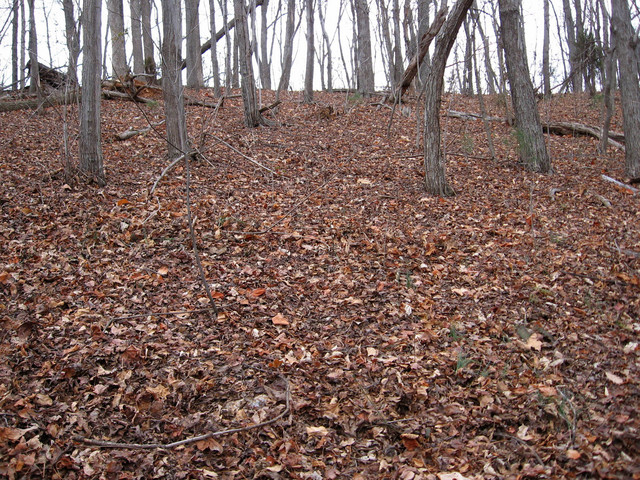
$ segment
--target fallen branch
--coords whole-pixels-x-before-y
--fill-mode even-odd
[[[257,424],[236,428],[213,432],[202,435],[164,444],[160,443],[150,444],[124,443],[97,440],[78,436],[72,437],[76,441],[89,445],[107,448],[122,448],[148,450],[157,449],[172,449],[180,446],[205,440],[210,438],[258,429],[271,425],[290,414],[291,410],[291,402],[290,385],[287,379],[283,378],[286,384],[285,401],[285,410],[275,417],[271,419]]]
[[[196,99],[185,95],[185,104],[189,106],[198,106],[217,109],[218,107],[218,103],[214,104],[199,100]]]
[[[146,104],[157,104],[157,101],[138,96],[134,97],[132,94],[126,93],[110,90],[106,90],[102,89],[102,97],[106,99],[123,99]]]
[[[274,108],[275,108],[283,102],[281,100],[277,100],[277,101],[268,106],[262,107],[263,108],[259,109],[259,113],[263,113]]]
[[[633,194],[638,194],[640,190],[610,177],[606,175],[602,174],[601,176],[604,180],[612,183],[623,189],[627,192]]]
[[[225,141],[218,137],[212,134],[208,134],[216,140],[226,146],[246,159],[257,166],[266,170],[276,175],[280,175],[277,172],[246,155]]]
[[[7,112],[28,109],[32,109],[45,108],[60,105],[65,105],[77,103],[81,101],[81,93],[77,90],[66,93],[57,93],[49,95],[40,100],[36,98],[28,99],[5,101],[0,101],[0,112]]]
[[[144,128],[138,130],[129,128],[129,129],[123,132],[116,135],[117,139],[122,141],[127,140],[135,136],[144,134],[157,127],[163,124],[164,120],[163,121],[150,125]]]

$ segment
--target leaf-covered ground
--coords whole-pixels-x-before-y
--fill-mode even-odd
[[[130,479],[163,478],[392,478],[640,478],[640,345],[640,197],[601,179],[602,173],[624,181],[622,151],[599,155],[596,139],[548,136],[554,174],[532,174],[517,164],[516,138],[506,123],[491,123],[498,159],[490,160],[483,122],[442,117],[450,181],[458,195],[445,199],[429,197],[422,188],[421,149],[416,147],[415,99],[396,115],[387,136],[390,110],[344,94],[316,94],[317,105],[301,105],[299,94],[287,94],[278,112],[267,114],[278,126],[251,130],[243,128],[241,99],[227,99],[221,109],[188,106],[190,136],[204,156],[190,162],[192,207],[197,245],[220,312],[213,316],[197,270],[187,224],[184,162],[168,172],[151,197],[149,191],[167,163],[162,139],[153,133],[118,142],[115,134],[162,120],[162,107],[103,101],[103,136],[108,185],[101,189],[64,176],[64,125],[68,125],[70,151],[77,151],[76,109],[51,108],[41,115],[26,111],[0,114],[0,474],[11,478]],[[540,104],[542,119],[601,124],[601,103],[583,96],[559,96]],[[228,429],[241,429],[170,449],[107,448],[88,444],[85,440],[143,444],[165,444]],[[479,113],[477,99],[447,96],[442,108]],[[486,98],[491,115],[504,115],[503,98]],[[273,424],[247,429],[282,415],[290,397],[290,410]],[[271,92],[262,92],[264,105],[274,100]],[[619,104],[613,128],[621,131]],[[206,91],[199,98],[215,104]]]

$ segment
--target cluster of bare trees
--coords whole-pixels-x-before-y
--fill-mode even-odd
[[[88,148],[99,144],[100,74],[121,78],[135,76],[154,83],[161,73],[167,113],[167,140],[172,157],[183,155],[189,150],[184,117],[183,80],[190,89],[211,85],[218,96],[232,88],[241,88],[245,109],[245,124],[250,127],[266,124],[259,111],[256,88],[277,88],[277,96],[290,87],[295,46],[305,41],[304,102],[313,102],[314,80],[318,75],[323,89],[334,90],[337,75],[347,87],[368,96],[376,90],[376,70],[384,72],[390,98],[398,102],[412,82],[425,90],[425,163],[427,190],[440,195],[449,194],[440,144],[438,115],[447,62],[451,52],[462,57],[451,73],[451,86],[464,94],[507,92],[511,95],[522,164],[542,173],[551,170],[536,105],[536,91],[548,96],[553,91],[593,92],[602,87],[607,105],[611,105],[611,93],[619,84],[623,100],[627,158],[626,171],[632,180],[640,177],[640,95],[638,84],[639,42],[631,18],[639,13],[635,4],[625,0],[542,0],[544,34],[541,66],[529,63],[523,19],[523,0],[457,0],[448,8],[445,0],[232,0],[208,0],[205,12],[200,0],[129,0],[127,13],[124,0],[106,0],[108,32],[103,46],[101,20],[102,0],[60,0],[64,16],[68,55],[66,78],[69,86],[78,84],[78,61],[82,50],[82,79],[83,91],[81,125],[86,140],[81,141],[81,168],[99,183],[104,182],[101,154]],[[34,0],[15,0],[11,0],[12,78],[14,89],[24,89],[25,50],[29,52],[30,88],[36,93],[41,91],[38,57]],[[205,78],[203,55],[210,50],[210,75]],[[559,49],[550,51],[551,36],[560,39]],[[454,49],[460,29],[465,37]],[[210,39],[202,43],[203,31],[210,32]],[[274,72],[281,72],[277,82],[272,79]],[[551,17],[555,19],[556,32],[552,31]],[[273,58],[280,58],[280,65],[273,65]],[[210,17],[204,29],[204,13]],[[28,49],[24,32],[29,31]],[[533,79],[531,65],[539,80]]]

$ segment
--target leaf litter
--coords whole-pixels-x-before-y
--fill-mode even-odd
[[[152,197],[147,193],[167,164],[161,139],[152,133],[117,142],[116,133],[145,126],[141,107],[153,123],[163,120],[161,108],[114,101],[103,103],[104,152],[109,184],[102,190],[63,176],[62,111],[0,113],[0,192],[2,263],[0,267],[0,473],[10,478],[448,478],[640,478],[639,419],[640,244],[638,240],[638,197],[601,179],[602,174],[623,180],[623,153],[613,149],[601,156],[594,140],[582,137],[546,137],[556,173],[541,177],[517,166],[516,138],[506,124],[492,123],[498,160],[479,160],[488,150],[482,122],[445,118],[448,178],[458,195],[445,199],[428,197],[422,188],[421,150],[415,147],[415,118],[397,115],[387,136],[388,110],[338,94],[317,94],[318,105],[302,105],[297,94],[286,93],[277,113],[270,112],[278,127],[245,130],[240,99],[228,99],[219,111],[188,106],[190,135],[204,157],[191,163],[193,210],[198,247],[219,313],[213,317],[195,267],[186,218],[184,165],[178,164],[159,183]],[[601,107],[584,95],[558,96],[539,105],[544,119],[599,123]],[[202,436],[202,440],[170,449],[102,448],[81,439],[130,444],[168,444]],[[453,95],[443,103],[453,110],[477,112],[477,100]],[[278,417],[285,411],[290,389],[291,411],[276,422],[254,430],[242,430]],[[490,115],[503,113],[500,97],[489,98]],[[70,143],[75,146],[77,127],[71,123]],[[613,129],[622,129],[618,105]],[[271,174],[235,151],[277,172]],[[237,429],[214,438],[206,434]],[[262,92],[267,105],[273,93]]]

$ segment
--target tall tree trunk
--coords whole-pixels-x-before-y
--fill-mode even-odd
[[[34,0],[28,0],[29,12],[29,61],[30,85],[30,92],[37,93],[39,97],[41,90],[40,87],[39,68],[37,46],[37,38],[35,14],[35,5]]]
[[[393,0],[393,33],[394,37],[393,48],[393,73],[392,77],[394,81],[394,85],[401,78],[403,71],[403,65],[401,41],[401,36],[400,32],[401,28],[400,11],[399,0]]]
[[[523,55],[522,39],[519,33],[520,13],[520,0],[499,0],[501,32],[515,116],[516,134],[518,139],[520,159],[523,164],[533,171],[546,173],[551,171],[551,163],[546,147],[532,84],[528,67]]]
[[[11,48],[12,56],[11,54],[12,64],[12,89],[17,91],[19,83],[19,61],[18,50],[19,28],[19,4],[20,0],[13,0],[12,11],[12,44]]]
[[[180,33],[181,13],[180,0],[161,0],[163,24],[162,59],[162,84],[165,109],[167,141],[168,145],[168,155],[171,160],[187,153],[188,147],[185,110],[184,105],[184,91],[182,83],[180,45],[182,39]]]
[[[141,12],[142,36],[144,55],[144,72],[147,74],[152,76],[150,80],[151,83],[155,81],[156,71],[156,66],[154,49],[154,45],[151,28],[151,0],[141,0]]]
[[[463,24],[466,42],[465,49],[462,93],[466,96],[473,96],[473,73],[472,58],[473,54],[472,45],[472,38],[475,34],[475,31],[472,31],[471,20],[467,17]]]
[[[311,103],[313,100],[313,84],[314,62],[314,57],[315,53],[314,46],[314,13],[313,8],[314,0],[306,0],[307,36],[307,52],[305,73],[304,94],[304,103]]]
[[[232,84],[232,66],[231,64],[233,56],[232,51],[232,41],[229,34],[228,15],[228,5],[227,0],[219,0],[221,5],[225,35],[226,50],[225,61],[225,94],[229,96]]]
[[[578,69],[577,64],[577,54],[575,30],[575,25],[571,8],[570,0],[563,0],[563,6],[565,22],[565,29],[567,37],[567,44],[569,52],[569,82],[572,86],[572,91],[577,92],[581,92],[581,79],[577,74]]]
[[[417,9],[417,16],[418,22],[417,37],[418,41],[422,38],[425,32],[429,29],[430,23],[430,12],[429,12],[431,0],[418,0]],[[420,61],[416,78],[416,87],[421,88],[426,77],[430,63],[430,59],[428,51]],[[438,12],[437,2],[434,2],[435,11]],[[407,7],[410,17],[411,11],[410,6]],[[407,53],[408,58],[412,58],[409,54],[408,50]],[[415,47],[414,49],[414,55],[415,53]]]
[[[382,42],[384,46],[386,55],[382,55],[385,68],[388,66],[388,71],[386,71],[388,77],[387,79],[390,86],[395,85],[397,82],[395,71],[394,54],[391,40],[390,23],[386,5],[387,1],[385,0],[378,0],[377,4],[379,15],[378,21],[381,32]]]
[[[260,51],[261,51],[259,64],[261,84],[264,89],[271,90],[271,67],[270,56],[268,53],[268,10],[269,0],[264,0],[261,9]]]
[[[214,92],[214,97],[221,97],[221,88],[219,66],[218,59],[217,42],[212,42],[211,50],[212,72]],[[215,18],[216,17],[215,10],[215,0],[209,0],[210,14],[210,27],[211,37],[213,38],[217,32]]]
[[[79,34],[79,25],[76,21],[74,10],[74,5],[73,0],[62,0],[65,23],[66,39],[68,51],[68,64],[67,75],[68,83],[72,86],[78,86],[77,64],[80,51]]]
[[[544,21],[543,32],[543,53],[542,64],[543,92],[546,98],[551,96],[550,69],[549,48],[550,50],[550,37],[549,4],[550,0],[543,0],[543,17]]]
[[[126,60],[125,37],[123,2],[122,0],[107,0],[108,16],[109,27],[111,31],[112,70],[113,77],[124,77],[129,71]]]
[[[259,111],[258,107],[255,80],[253,74],[251,45],[250,45],[248,33],[247,18],[248,13],[245,7],[244,0],[234,0],[234,12],[236,20],[235,32],[239,53],[239,63],[244,111],[245,125],[251,129],[265,123]]]
[[[295,34],[295,8],[296,4],[295,0],[288,0],[287,7],[288,9],[287,14],[285,34],[284,49],[282,64],[282,72],[277,90],[277,96],[279,96],[280,91],[289,89],[290,76],[293,58],[293,41]]]
[[[358,88],[360,92],[366,95],[372,94],[375,90],[375,81],[373,67],[369,13],[369,9],[367,0],[355,0],[357,31],[357,38]]]
[[[485,71],[487,78],[488,93],[492,95],[496,93],[496,87],[499,87],[499,83],[492,66],[489,40],[485,34],[479,16],[477,9],[475,9],[474,15],[475,25],[483,43],[483,55],[485,66]]]
[[[100,116],[101,112],[101,51],[102,47],[101,36],[94,33],[101,31],[102,0],[83,0],[83,43],[84,47],[82,73],[82,86],[83,90],[82,101],[80,110],[79,165],[80,170],[100,186],[104,186],[106,182],[104,171],[101,138]]]
[[[640,181],[640,87],[638,83],[638,64],[635,52],[637,37],[632,26],[629,7],[627,0],[611,0],[611,19],[612,35],[616,48],[620,74],[620,87],[625,139],[625,173],[632,181]]]
[[[20,90],[23,91],[25,90],[25,69],[26,37],[26,19],[25,13],[24,0],[20,0],[20,16],[21,20],[20,39],[20,64],[19,68],[20,80]]]
[[[131,39],[132,43],[133,69],[133,73],[138,74],[144,73],[144,65],[142,35],[141,8],[141,0],[130,0]]]
[[[455,193],[446,181],[446,163],[441,149],[440,116],[440,110],[446,62],[454,43],[460,27],[474,0],[457,0],[446,20],[437,38],[430,68],[425,80],[425,107],[424,150],[425,186],[428,193],[438,196],[449,196]]]
[[[318,5],[318,9],[320,22],[322,33],[323,41],[326,49],[327,61],[327,88],[328,92],[333,93],[332,60],[331,44],[326,28],[325,16],[323,10],[322,1]],[[326,9],[326,2],[325,7]]]
[[[203,72],[200,41],[199,14],[199,0],[185,0],[186,32],[186,46],[187,50],[186,54],[187,66],[187,86],[196,89],[203,87]]]

